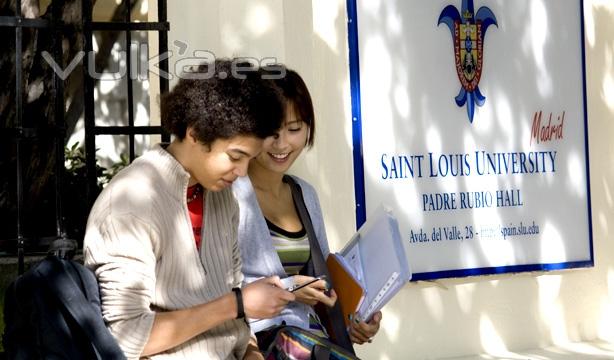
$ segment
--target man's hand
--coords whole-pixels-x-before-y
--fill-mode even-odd
[[[260,319],[273,317],[279,314],[288,303],[295,300],[294,294],[285,290],[282,285],[278,276],[265,278],[255,281],[243,287],[242,291],[243,297],[244,310],[247,317]]]
[[[353,320],[351,321],[349,334],[352,342],[358,344],[363,344],[366,342],[371,342],[373,337],[378,331],[380,327],[380,323],[382,318],[382,313],[378,311],[373,315],[372,320],[367,323],[363,321],[357,322]],[[356,315],[354,313],[354,318]]]

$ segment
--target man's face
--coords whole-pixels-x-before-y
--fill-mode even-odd
[[[249,161],[260,153],[263,140],[253,136],[236,136],[229,139],[218,139],[208,146],[196,141],[195,139],[188,135],[193,143],[194,147],[193,155],[189,163],[188,170],[194,180],[210,191],[219,191],[230,186],[237,177],[246,175]]]

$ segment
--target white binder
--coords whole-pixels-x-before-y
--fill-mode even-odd
[[[358,314],[361,320],[369,320],[373,314],[378,311],[410,280],[412,275],[401,237],[398,222],[389,207],[379,205],[348,243],[339,253],[366,290],[365,298],[359,306]]]

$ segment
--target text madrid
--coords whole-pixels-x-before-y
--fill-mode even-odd
[[[556,159],[557,151],[507,152],[489,152],[477,150],[472,154],[468,153],[462,154],[443,154],[437,155],[430,152],[426,155],[390,155],[385,153],[381,155],[381,179],[391,179],[434,177],[484,175],[495,175],[526,174],[556,172]]]

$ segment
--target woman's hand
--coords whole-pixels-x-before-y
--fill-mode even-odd
[[[245,354],[243,358],[243,360],[265,360],[265,359],[262,353],[257,350],[248,350]]]
[[[373,337],[378,331],[380,327],[380,323],[382,318],[382,313],[378,311],[373,316],[371,320],[367,323],[363,321],[359,322],[351,321],[349,334],[351,342],[358,344],[363,344],[366,342],[371,342]],[[354,317],[357,315],[355,313]]]
[[[330,295],[327,295],[328,288],[328,284],[326,280],[319,280],[294,292],[297,301],[314,307],[319,301],[329,307],[333,306],[337,300],[337,296],[334,290],[330,289]],[[313,277],[297,275],[294,278],[295,285],[300,285],[314,279]]]
[[[252,335],[248,344],[245,355],[244,354],[243,360],[264,360],[264,358],[263,354],[259,351],[257,343],[257,341]]]

